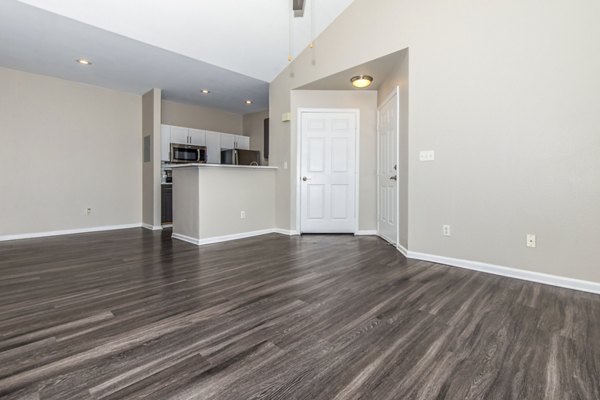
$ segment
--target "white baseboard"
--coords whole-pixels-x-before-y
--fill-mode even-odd
[[[181,240],[190,243],[198,245],[202,245],[218,243],[235,240],[257,236],[274,233],[280,233],[273,229],[266,229],[264,230],[260,230],[222,236],[199,239],[175,233],[172,234],[172,238]]]
[[[163,227],[159,225],[155,226],[149,224],[143,223],[142,222],[141,226],[146,229],[154,231],[161,230],[163,229]]]
[[[196,245],[200,245],[201,244],[199,240],[200,239],[198,239],[188,236],[185,235],[174,233],[170,236],[174,239],[180,240],[186,242]]]
[[[474,261],[453,258],[423,253],[408,251],[407,256],[409,258],[427,261],[473,270],[524,280],[539,283],[593,293],[600,294],[600,283],[564,277],[503,266]]]
[[[377,236],[378,234],[379,233],[375,230],[360,230],[354,233],[355,236]]]
[[[300,232],[295,230],[288,230],[276,228],[272,230],[274,231],[272,232],[276,233],[289,236],[296,236],[300,235]]]
[[[407,249],[403,246],[399,244],[395,244],[389,241],[384,237],[377,232],[378,231],[373,231],[374,233],[372,234],[381,238],[381,239],[385,241],[389,244],[393,246],[402,254],[406,257],[408,258],[408,249]],[[366,231],[369,232],[371,231]]]
[[[66,235],[75,234],[85,233],[106,231],[126,229],[137,228],[141,227],[143,225],[140,223],[133,224],[116,225],[108,226],[104,226],[85,228],[51,231],[32,233],[9,235],[0,236],[0,241],[7,241],[25,239],[46,237]]]
[[[398,243],[396,247],[398,251],[406,257],[408,258],[408,253],[409,253],[408,249],[407,249],[403,246],[399,244]]]

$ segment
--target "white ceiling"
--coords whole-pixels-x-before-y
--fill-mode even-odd
[[[127,37],[264,81],[270,82],[286,67],[289,44],[289,20],[291,0],[171,0],[165,1],[133,0],[23,0],[23,2]],[[294,19],[294,55],[298,54],[310,42],[310,24],[313,2],[315,6],[314,28],[317,35],[325,29],[354,0],[307,0],[305,18]]]
[[[299,87],[295,89],[302,90],[379,90],[382,83],[388,78],[395,68],[397,68],[402,59],[407,56],[408,51],[405,49],[387,55],[326,77],[321,79]],[[368,88],[362,89],[355,89],[352,85],[350,79],[358,75],[369,75],[374,78],[373,82]]]
[[[287,66],[289,8],[286,0],[254,0],[247,2],[236,0],[180,0],[160,1],[138,0],[0,0],[0,66],[141,94],[154,87],[163,89],[164,99],[217,108],[240,114],[268,109],[268,83]],[[315,1],[315,33],[324,30],[353,0],[308,0],[305,18],[294,19],[295,55],[305,48],[310,39],[310,4]],[[79,58],[90,58],[94,65],[85,68],[74,61]],[[211,94],[207,96],[200,93],[203,88],[211,89]],[[254,101],[252,105],[245,105],[246,98]]]
[[[160,1],[138,0],[0,0],[0,66],[141,94],[154,87],[163,88],[163,98],[220,109],[241,114],[268,109],[268,85],[288,64],[290,0],[254,0],[250,1],[228,0],[180,0]],[[294,55],[305,49],[310,40],[312,6],[315,1],[314,22],[315,37],[324,30],[353,0],[307,0],[305,17],[293,19]],[[79,66],[74,59],[91,58],[93,65],[88,67]],[[201,88],[210,88],[211,94],[207,96],[200,93]],[[254,103],[249,106],[243,102],[251,98]]]
[[[152,88],[161,88],[165,99],[221,109],[240,114],[268,109],[268,83],[149,45],[14,1],[0,0],[0,66],[76,81],[141,95]],[[93,66],[80,66],[75,60],[82,57],[92,60]],[[207,96],[199,91],[203,88],[208,88],[213,92]],[[249,106],[243,102],[248,98],[255,102]]]

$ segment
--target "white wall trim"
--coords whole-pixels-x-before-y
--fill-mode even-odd
[[[355,236],[378,236],[378,234],[377,230],[360,230],[355,233]]]
[[[276,229],[273,230],[274,233],[276,233],[289,236],[296,236],[300,235],[300,232],[296,230],[288,230],[276,228]]]
[[[137,228],[141,227],[143,225],[140,223],[135,223],[133,224],[116,225],[108,226],[104,226],[85,228],[63,230],[21,234],[0,236],[0,242],[3,241],[19,240],[23,239],[38,238],[56,236],[85,233],[106,231],[126,229]]]
[[[190,243],[196,245],[200,245],[200,241],[198,239],[188,236],[176,233],[172,233],[171,237],[173,238],[171,239],[175,239]]]
[[[403,246],[399,244],[397,244],[396,249],[397,247],[398,251],[406,257],[408,258],[409,251]]]
[[[146,229],[154,231],[158,230],[162,230],[163,228],[163,227],[159,225],[155,226],[149,224],[143,223],[142,222],[141,226]]]
[[[200,246],[200,245],[204,245],[236,240],[246,238],[268,234],[276,233],[290,236],[300,234],[294,231],[289,231],[278,229],[272,228],[274,229],[269,229],[246,232],[228,235],[199,239],[175,233],[172,234],[172,238],[180,240]]]
[[[592,293],[600,294],[600,283],[547,274],[508,267],[480,262],[446,257],[423,253],[408,251],[407,257],[409,258],[427,261],[473,270],[534,282]]]

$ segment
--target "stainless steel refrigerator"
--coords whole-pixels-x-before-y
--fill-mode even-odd
[[[250,165],[259,166],[261,162],[260,151],[251,150],[235,149],[230,149],[226,150],[221,150],[221,164],[238,165]]]

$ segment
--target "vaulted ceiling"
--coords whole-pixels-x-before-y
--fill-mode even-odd
[[[307,0],[304,18],[290,19],[290,0],[202,0],[198,1],[182,0],[157,1],[139,0],[5,0],[0,3],[0,66],[82,82],[140,94],[153,87],[162,88],[166,99],[218,108],[241,114],[266,109],[268,105],[268,84],[285,68],[290,47],[289,24],[291,19],[293,35],[292,54],[296,55],[306,47],[313,36],[318,36],[353,0]],[[79,58],[90,58],[94,64],[84,67],[74,62]],[[205,96],[199,91],[205,88],[212,92]],[[245,105],[246,98],[254,101],[252,105]]]

